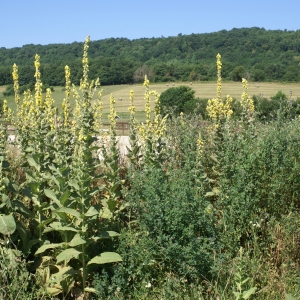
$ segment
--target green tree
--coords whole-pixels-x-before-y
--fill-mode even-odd
[[[162,93],[160,97],[160,101],[161,109],[163,114],[166,114],[167,110],[172,110],[175,114],[179,114],[179,113],[184,111],[184,106],[186,102],[193,100],[195,100],[195,95],[194,97],[195,92],[194,90],[187,86],[181,86],[177,87],[173,87],[168,89]]]
[[[234,68],[231,74],[232,80],[235,81],[240,81],[240,83],[245,76],[246,72],[246,71],[244,67],[242,66],[238,66]]]
[[[259,69],[255,69],[253,75],[253,80],[259,82],[261,82],[265,80],[266,76],[265,72],[263,70]]]

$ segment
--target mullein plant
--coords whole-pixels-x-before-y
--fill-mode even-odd
[[[231,96],[227,95],[225,100],[222,99],[222,91],[221,93],[222,84],[221,69],[222,71],[221,55],[217,53],[216,59],[217,57],[217,98],[212,99],[208,100],[208,103],[206,109],[208,113],[208,115],[213,122],[216,129],[219,127],[221,122],[225,120],[229,120],[231,116],[233,113],[231,106],[232,98]]]
[[[166,131],[166,122],[168,116],[162,117],[160,113],[160,109],[159,94],[155,91],[150,91],[149,88],[150,82],[146,76],[143,84],[145,87],[145,91],[144,98],[146,102],[145,105],[145,111],[146,119],[145,123],[137,124],[136,125],[139,142],[141,146],[141,151],[143,158],[143,163],[148,162],[150,165],[158,163],[161,159],[165,145],[163,139],[164,135]],[[154,110],[151,109],[151,96],[155,96],[155,105]],[[154,118],[150,117],[153,112],[154,114]]]
[[[101,230],[101,221],[104,217],[102,212],[105,208],[101,203],[101,191],[106,187],[95,183],[104,175],[98,173],[99,161],[95,154],[99,148],[96,137],[97,131],[101,126],[102,111],[101,106],[101,92],[98,96],[98,100],[94,106],[90,103],[99,84],[99,80],[89,82],[88,76],[88,58],[89,36],[84,43],[83,66],[83,74],[79,90],[71,84],[69,67],[65,67],[66,87],[62,116],[58,117],[58,111],[54,106],[54,101],[49,88],[43,98],[40,69],[40,57],[35,55],[35,76],[36,82],[33,96],[29,90],[25,92],[22,101],[19,94],[18,69],[14,64],[13,71],[14,86],[17,109],[14,124],[16,128],[21,153],[24,158],[23,168],[27,178],[18,192],[11,183],[9,186],[25,204],[29,202],[31,211],[21,203],[17,202],[19,209],[26,218],[26,224],[18,222],[16,226],[21,240],[19,247],[26,254],[31,254],[35,250],[34,268],[41,274],[42,282],[53,296],[61,293],[65,296],[75,284],[75,280],[81,279],[78,285],[84,293],[94,291],[91,287],[87,287],[89,265],[121,261],[121,257],[117,253],[106,252],[91,256],[88,254],[90,246],[99,240],[118,235],[114,232]],[[75,107],[74,118],[72,118],[70,106],[71,95],[75,100]],[[115,124],[112,120],[111,127],[112,142],[116,140],[115,129]],[[1,183],[5,181],[2,170],[7,167],[5,163],[1,164]],[[5,106],[4,111],[8,118],[10,112]],[[118,162],[118,154],[117,149],[113,158]],[[1,130],[1,141],[7,139]],[[112,108],[111,117],[115,116],[114,108]],[[116,142],[110,146],[116,150]],[[76,260],[76,267],[71,267]],[[111,184],[108,189],[113,189]]]

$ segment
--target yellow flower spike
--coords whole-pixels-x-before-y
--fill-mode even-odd
[[[244,78],[242,78],[243,90],[243,92],[241,96],[241,105],[245,114],[250,113],[252,113],[254,110],[254,103],[252,99],[251,99],[247,93],[248,87],[248,83],[246,79]]]
[[[130,92],[130,107],[127,109],[130,111],[130,115],[133,116],[135,113],[135,106],[133,104],[134,95],[134,91],[132,89]]]
[[[112,94],[110,96],[110,112],[108,116],[108,117],[110,120],[110,132],[111,136],[115,135],[116,123],[116,116],[117,116],[115,108],[115,104],[116,102]]]
[[[86,90],[89,88],[88,79],[88,75],[89,67],[88,62],[89,64],[88,55],[88,51],[90,39],[90,36],[88,36],[85,41],[84,45],[84,49],[82,61],[83,69],[83,77],[80,81],[80,89],[82,90]]]
[[[18,72],[18,68],[16,64],[13,65],[13,70],[12,75],[14,83],[15,100],[15,101],[17,105],[17,109],[18,108],[20,100],[19,88],[18,77],[19,79]]]
[[[65,78],[66,82],[65,89],[65,97],[62,104],[64,120],[64,126],[67,127],[70,123],[70,116],[69,118],[70,110],[70,98],[71,90],[70,69],[66,64],[65,69]]]
[[[42,83],[40,78],[41,76],[39,69],[40,65],[40,56],[36,54],[35,57],[35,63],[34,61],[35,68],[35,70],[36,68],[34,77],[36,78],[35,89],[35,98],[36,106],[40,108],[41,108],[43,104],[42,97]]]
[[[52,97],[52,93],[50,88],[47,88],[46,92],[45,103],[45,119],[49,124],[52,131],[55,127],[54,115],[55,115],[53,106],[54,102],[54,101]]]

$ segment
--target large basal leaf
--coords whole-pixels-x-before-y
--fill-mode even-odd
[[[122,260],[121,256],[118,254],[114,252],[105,252],[100,255],[93,258],[87,263],[87,265],[94,264],[101,264],[117,262],[121,262]]]
[[[52,249],[60,247],[63,247],[64,245],[64,243],[54,243],[50,244],[42,245],[35,253],[35,255],[45,252],[48,249]]]
[[[9,235],[13,233],[16,229],[16,224],[14,218],[12,214],[6,215],[0,214],[0,233],[1,233],[5,235]]]
[[[79,256],[82,252],[77,251],[76,249],[70,248],[71,249],[67,249],[61,252],[57,257],[57,263],[58,263],[65,260],[69,260],[73,258],[78,258]]]

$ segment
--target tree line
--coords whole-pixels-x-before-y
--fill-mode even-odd
[[[146,73],[152,82],[210,80],[215,80],[215,57],[217,53],[221,53],[223,62],[222,75],[223,79],[238,81],[243,77],[253,81],[287,81],[291,82],[299,80],[300,56],[300,30],[295,31],[279,30],[266,30],[262,28],[255,27],[249,28],[233,29],[229,31],[223,30],[214,33],[185,35],[179,34],[173,37],[145,38],[131,40],[124,38],[112,38],[90,42],[90,56],[90,79],[99,77],[102,85],[121,84],[130,84],[142,81]],[[83,43],[75,42],[70,44],[30,45],[10,49],[0,48],[0,85],[7,85],[12,84],[11,70],[14,63],[19,66],[20,78],[20,85],[31,84],[34,72],[33,61],[36,53],[41,56],[41,72],[43,82],[51,86],[64,86],[64,65],[69,65],[71,69],[71,78],[73,83],[78,84],[82,73],[81,59]]]

